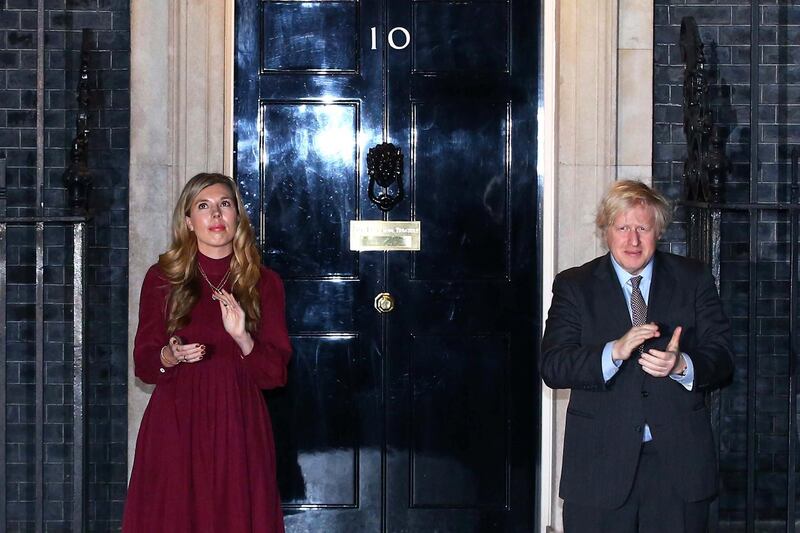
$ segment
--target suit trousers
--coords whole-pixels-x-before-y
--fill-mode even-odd
[[[651,443],[643,443],[632,489],[626,501],[621,507],[614,509],[603,509],[565,501],[563,511],[565,533],[702,533],[707,531],[708,515],[711,499],[698,502],[685,502],[665,479],[658,454]]]

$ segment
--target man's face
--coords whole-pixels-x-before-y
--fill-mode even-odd
[[[652,207],[640,204],[621,212],[606,230],[606,239],[609,250],[617,262],[624,270],[633,275],[638,275],[654,255],[658,238],[655,229],[655,215]]]

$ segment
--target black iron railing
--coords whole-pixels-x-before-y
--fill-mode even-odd
[[[45,403],[44,393],[45,377],[44,349],[45,335],[44,303],[45,229],[49,227],[71,228],[73,255],[72,299],[73,374],[72,385],[72,497],[72,531],[84,531],[85,481],[85,442],[86,415],[84,389],[85,379],[85,270],[87,217],[70,215],[5,217],[5,178],[6,158],[0,158],[0,340],[0,428],[0,515],[0,524],[4,527],[6,523],[6,479],[7,464],[5,451],[7,439],[6,425],[6,364],[7,318],[6,314],[8,278],[7,249],[8,227],[21,226],[34,228],[35,252],[35,350],[33,355],[35,371],[35,500],[36,531],[43,531],[45,498],[44,475],[45,456],[44,451]]]
[[[6,367],[7,363],[8,319],[6,308],[8,301],[8,245],[19,246],[32,243],[8,242],[8,228],[13,227],[33,228],[35,255],[35,327],[33,359],[35,374],[34,508],[34,530],[39,533],[45,530],[45,508],[47,501],[45,489],[45,378],[45,231],[49,228],[71,229],[73,254],[72,299],[72,457],[71,486],[71,531],[80,532],[86,530],[85,511],[86,501],[85,466],[86,434],[85,381],[85,293],[86,235],[89,218],[87,214],[88,195],[91,184],[88,168],[88,105],[89,101],[88,64],[91,33],[83,29],[79,85],[77,89],[78,109],[76,128],[69,165],[64,174],[64,181],[71,209],[62,212],[44,207],[44,121],[45,77],[44,0],[37,0],[37,65],[36,134],[37,146],[36,169],[36,207],[31,209],[14,209],[21,216],[8,216],[7,205],[6,156],[0,153],[0,530],[5,530],[7,523],[7,424]]]
[[[798,147],[791,149],[791,179],[788,198],[769,202],[760,201],[758,192],[759,174],[758,136],[759,128],[759,10],[757,2],[753,4],[751,25],[750,180],[748,202],[726,202],[723,194],[724,182],[730,167],[723,151],[720,130],[715,126],[708,96],[708,77],[702,43],[693,18],[684,17],[681,27],[681,48],[686,66],[684,80],[684,130],[687,142],[687,158],[684,163],[684,198],[679,204],[686,210],[687,254],[709,264],[718,284],[726,282],[724,247],[731,244],[725,234],[726,220],[747,221],[747,310],[734,325],[734,334],[742,338],[746,336],[746,367],[735,370],[746,373],[746,386],[733,394],[740,395],[734,399],[745,404],[746,417],[744,465],[745,483],[742,487],[722,487],[721,499],[736,501],[735,497],[743,493],[742,515],[728,509],[722,514],[718,502],[712,510],[709,531],[780,531],[795,532],[797,520],[798,475],[797,367],[798,347],[796,334],[799,218],[800,214],[800,185],[798,181]],[[769,336],[788,338],[786,373],[773,380],[777,387],[787,388],[773,393],[773,398],[786,398],[785,411],[769,413],[781,428],[785,427],[785,442],[779,446],[786,451],[786,464],[773,464],[768,470],[759,462],[760,428],[756,420],[764,415],[758,399],[759,359],[758,340],[766,334],[760,330],[759,293],[763,281],[759,228],[766,221],[788,221],[788,280],[779,280],[788,284],[788,327],[786,332],[772,331]],[[720,432],[734,433],[741,430],[732,426],[734,417],[721,416],[720,392],[709,396],[717,442],[720,443]],[[776,472],[785,483],[784,489],[776,488],[775,484],[758,488],[759,478]],[[783,507],[768,509],[756,499],[763,498],[765,491],[771,491],[770,501],[785,502],[785,515]],[[775,348],[771,356],[782,356],[782,349]],[[746,244],[740,237],[736,244]],[[720,448],[720,454],[731,452]],[[785,242],[782,235],[774,238]]]

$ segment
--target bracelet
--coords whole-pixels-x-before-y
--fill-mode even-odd
[[[177,363],[175,364],[169,364],[169,363],[166,359],[163,353],[164,348],[168,348],[168,346],[164,345],[160,350],[160,359],[163,365],[170,368],[177,365]]]

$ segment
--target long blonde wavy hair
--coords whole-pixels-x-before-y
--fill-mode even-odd
[[[256,331],[260,318],[260,296],[257,288],[260,277],[260,254],[255,242],[253,231],[245,210],[240,193],[233,179],[224,175],[215,173],[200,173],[191,178],[185,185],[173,212],[172,223],[172,242],[170,248],[159,256],[158,265],[171,285],[167,306],[167,328],[170,335],[190,323],[189,314],[199,298],[201,290],[201,281],[196,259],[198,248],[196,235],[189,230],[186,221],[195,198],[204,188],[217,184],[224,184],[235,197],[237,213],[237,225],[233,241],[233,255],[231,265],[232,292],[246,314],[246,330],[252,333]]]

